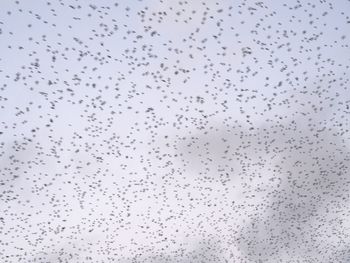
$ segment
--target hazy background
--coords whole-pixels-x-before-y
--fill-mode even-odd
[[[349,115],[350,111],[349,70],[350,1],[345,1],[101,1],[17,1],[3,0],[0,4],[0,262],[331,262],[350,262],[349,156]]]

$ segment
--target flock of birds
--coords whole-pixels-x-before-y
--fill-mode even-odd
[[[350,0],[309,0],[170,1],[162,0],[115,1],[51,0],[2,0],[0,7],[0,262],[95,262],[176,263],[243,262],[350,262],[350,91],[349,87],[350,57]]]

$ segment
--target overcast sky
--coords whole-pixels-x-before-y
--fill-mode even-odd
[[[349,65],[350,2],[346,0],[328,1],[203,1],[138,0],[130,1],[55,1],[1,0],[0,5],[0,262],[7,262],[264,262],[350,262],[350,181],[349,177],[350,155],[350,116]]]

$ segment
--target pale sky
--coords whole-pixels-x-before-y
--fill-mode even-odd
[[[1,0],[0,8],[0,262],[179,262],[184,263],[195,262],[350,262],[350,181],[349,177],[350,157],[350,113],[349,66],[350,1],[222,1],[157,1],[153,0],[115,1],[57,1]]]

